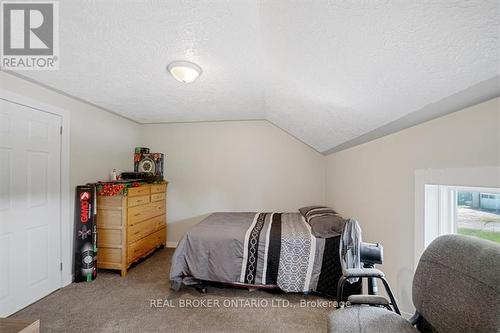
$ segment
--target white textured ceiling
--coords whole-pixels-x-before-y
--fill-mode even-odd
[[[393,1],[146,1],[71,1],[60,1],[60,70],[51,72],[21,72],[27,77],[142,123],[258,119],[267,119],[318,150],[325,151],[438,101],[500,74],[500,4],[498,0],[436,1],[397,0]],[[180,84],[167,74],[165,68],[172,60],[190,60],[203,67],[203,73],[194,84]]]

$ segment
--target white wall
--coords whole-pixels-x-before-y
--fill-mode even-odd
[[[69,230],[73,231],[74,193],[75,186],[99,180],[109,180],[109,175],[113,168],[121,170],[133,170],[133,154],[134,148],[139,141],[140,131],[140,125],[100,109],[19,78],[0,71],[0,88],[66,110],[70,113],[70,187],[71,199],[70,217],[63,218],[63,223],[69,224]],[[63,272],[68,273],[72,270],[67,266]]]
[[[325,157],[273,125],[266,121],[241,121],[239,122],[212,122],[145,125],[143,130],[144,144],[153,150],[166,153],[166,177],[169,181],[167,209],[168,219],[168,242],[176,242],[189,227],[204,218],[207,214],[218,211],[295,211],[302,206],[310,204],[324,204]]]
[[[361,223],[364,240],[381,242],[384,246],[385,262],[383,266],[390,282],[397,292],[403,311],[410,312],[414,310],[411,301],[411,286],[414,268],[415,175],[417,170],[454,168],[483,169],[487,167],[500,165],[500,97],[446,116],[422,124],[356,147],[327,156],[327,177],[326,202],[345,216],[354,217]],[[493,176],[488,179],[488,184],[462,184],[469,185],[495,186],[499,184],[499,180]]]
[[[14,76],[0,72],[0,87],[5,89],[69,111],[71,119],[70,128],[70,178],[72,187],[92,181],[101,180],[109,180],[109,176],[113,168],[121,170],[133,170],[133,154],[134,148],[139,141],[140,125],[85,103],[76,100]]]

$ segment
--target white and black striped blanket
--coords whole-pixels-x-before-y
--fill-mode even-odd
[[[260,286],[274,285],[286,292],[301,292],[318,291],[333,295],[341,272],[339,249],[340,236],[325,239],[313,237],[309,225],[300,213],[214,213],[188,231],[179,243],[172,259],[170,278],[173,289],[178,289],[183,281],[187,284],[200,280]]]

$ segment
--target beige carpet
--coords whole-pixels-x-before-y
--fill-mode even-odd
[[[157,251],[146,260],[135,265],[124,278],[112,271],[100,271],[96,280],[89,283],[75,283],[57,291],[12,316],[16,318],[41,319],[42,332],[321,332],[326,330],[326,315],[333,310],[332,304],[320,304],[331,306],[327,308],[317,307],[318,302],[328,301],[327,299],[299,294],[282,294],[242,289],[210,287],[207,294],[202,294],[192,288],[184,287],[176,293],[169,289],[168,275],[173,249],[163,249]],[[151,299],[169,299],[170,303],[161,302],[161,307],[151,307]],[[187,307],[190,300],[192,307]],[[206,302],[200,305],[195,302]],[[304,307],[306,301],[311,302]]]

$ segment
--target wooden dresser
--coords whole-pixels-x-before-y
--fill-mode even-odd
[[[153,252],[156,248],[166,246],[166,193],[167,183],[161,184],[147,184],[129,188],[121,194],[111,196],[97,195],[97,229],[98,249],[97,264],[98,268],[121,270],[122,277],[126,275],[131,264]]]

